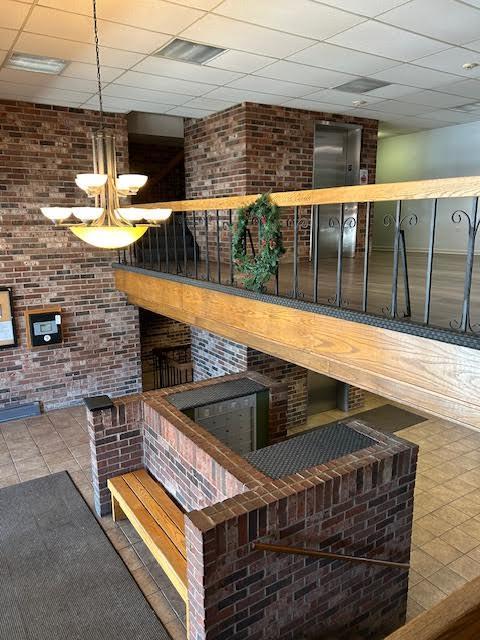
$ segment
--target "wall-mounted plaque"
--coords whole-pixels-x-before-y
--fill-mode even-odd
[[[12,292],[10,288],[0,288],[0,348],[15,346],[17,345],[15,327],[12,308]]]

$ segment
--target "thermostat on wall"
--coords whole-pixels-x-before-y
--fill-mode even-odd
[[[30,348],[61,343],[62,341],[62,327],[61,308],[57,307],[50,307],[46,308],[29,310],[25,311],[25,316],[27,335],[27,343]]]

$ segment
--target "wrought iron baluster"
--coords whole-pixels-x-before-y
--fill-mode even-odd
[[[402,201],[397,201],[396,206],[395,218],[394,239],[393,271],[392,276],[392,285],[391,304],[390,313],[392,318],[395,318],[397,314],[397,305],[398,283],[399,252],[400,238],[401,211]]]
[[[315,204],[313,212],[313,226],[312,230],[313,248],[313,300],[316,304],[318,301],[318,269],[319,247],[319,236],[320,232],[319,215],[319,206]]]
[[[168,239],[168,224],[166,221],[164,224],[164,229],[165,249],[165,257],[166,269],[166,273],[169,273],[169,260]]]
[[[337,247],[337,262],[336,285],[336,294],[335,303],[337,307],[342,307],[342,287],[343,265],[344,236],[345,214],[345,206],[343,203],[341,207],[339,225]]]
[[[208,212],[206,209],[204,213],[205,235],[206,249],[205,253],[206,261],[206,277],[207,281],[210,281],[210,274],[209,253],[209,249],[208,226]]]
[[[232,215],[232,211],[233,210],[229,209],[229,244],[230,262],[229,260],[230,266],[230,284],[233,285],[234,283],[234,274],[233,255],[232,250],[233,230]]]
[[[438,200],[435,199],[432,206],[432,212],[430,224],[429,241],[426,278],[425,292],[424,323],[428,325],[430,318],[431,300],[432,280],[435,240],[438,205]]]
[[[147,232],[148,233],[149,253],[149,268],[152,269],[153,267],[153,258],[152,237],[152,230],[150,227]]]
[[[160,254],[159,233],[159,226],[155,227],[156,244],[157,260],[157,265],[158,271],[161,271],[161,258]]]
[[[123,250],[123,264],[127,264],[127,251],[125,247]]]
[[[294,299],[298,298],[297,297],[298,281],[298,206],[294,206],[294,234],[293,257],[293,279],[292,294]],[[277,277],[278,275],[278,269],[277,271]]]
[[[177,247],[177,230],[176,217],[174,213],[172,217],[173,227],[174,249],[175,272],[177,275],[179,272],[178,250]]]
[[[117,262],[120,263],[121,263],[121,259],[120,250],[119,248],[117,251]]]
[[[220,249],[220,229],[219,210],[216,210],[215,214],[216,216],[216,241],[217,263],[217,281],[220,285],[221,281],[221,272]]]
[[[187,256],[186,235],[186,219],[185,221],[186,214],[182,212],[182,228],[183,244],[184,266],[184,275],[187,276]]]
[[[369,201],[366,205],[365,232],[364,260],[363,273],[363,284],[362,307],[362,312],[367,312],[368,300],[368,289],[369,267],[370,236],[371,208],[371,204]]]
[[[192,224],[193,228],[193,242],[194,248],[193,246],[194,256],[194,275],[197,280],[198,278],[198,273],[197,250],[197,245],[196,222],[196,213],[197,212],[193,211],[193,220]]]
[[[134,246],[130,245],[129,248],[129,261],[130,265],[132,265],[134,264],[133,253],[135,244]]]

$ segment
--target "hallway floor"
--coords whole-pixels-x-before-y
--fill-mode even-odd
[[[480,575],[480,433],[433,417],[396,434],[420,445],[415,501],[408,615],[409,619],[434,605],[466,582]],[[67,469],[85,498],[92,507],[92,491],[89,478],[90,470],[89,446],[83,406],[49,412],[39,417],[0,424],[0,488]],[[99,520],[106,533],[124,560],[142,590],[174,640],[185,639],[184,605],[128,521],[116,525],[109,516]],[[343,412],[332,410],[309,418],[308,424],[293,433],[297,433],[346,417]],[[366,406],[348,414],[352,415],[387,403],[384,399],[368,394]]]

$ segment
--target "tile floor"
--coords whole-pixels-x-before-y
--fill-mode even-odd
[[[416,487],[408,614],[409,619],[432,606],[468,581],[480,575],[480,433],[439,419],[430,419],[398,432],[400,436],[419,444],[420,448]],[[83,406],[49,412],[39,417],[0,424],[0,488],[62,470],[67,470],[89,504],[92,505],[92,491],[89,478],[90,470],[89,448]],[[101,524],[159,617],[174,640],[185,639],[185,606],[128,521],[113,524],[110,517],[100,519]],[[309,417],[307,425],[294,433],[344,417],[342,412],[334,410]],[[349,415],[385,404],[384,399],[369,395],[365,406]]]

